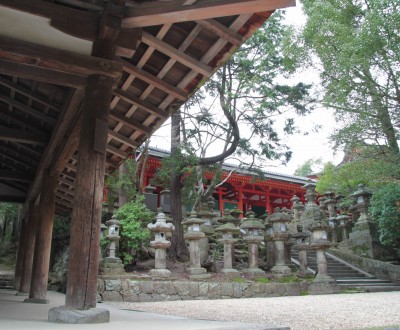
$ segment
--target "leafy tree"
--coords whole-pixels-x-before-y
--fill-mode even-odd
[[[371,201],[371,209],[373,217],[378,224],[380,235],[380,240],[382,244],[393,247],[400,250],[400,184],[389,184],[373,194]]]
[[[116,216],[121,223],[121,228],[120,233],[121,239],[119,242],[119,252],[125,264],[131,263],[139,254],[142,249],[142,245],[146,245],[150,237],[150,233],[147,228],[147,224],[152,222],[154,218],[154,213],[149,210],[144,204],[144,196],[138,196],[137,198],[118,209]]]
[[[315,160],[313,159],[309,159],[307,160],[295,170],[294,175],[298,176],[302,176],[304,177],[313,174],[315,174],[317,170],[316,166],[320,166],[322,163],[322,159],[320,158]]]
[[[322,106],[334,111],[339,125],[332,136],[336,148],[345,146],[357,149],[369,145],[379,146],[367,158],[378,156],[384,157],[388,156],[387,161],[398,162],[399,158],[400,98],[400,5],[399,1],[365,0],[301,0],[307,21],[303,29],[292,34],[292,41],[289,45],[289,61],[293,66],[312,65],[319,71],[323,90]]]

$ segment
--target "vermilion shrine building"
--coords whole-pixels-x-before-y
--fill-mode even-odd
[[[264,214],[266,210],[270,215],[276,207],[285,207],[290,208],[292,204],[291,199],[296,194],[303,202],[305,191],[303,187],[307,182],[308,178],[287,175],[266,171],[262,178],[254,173],[244,170],[238,170],[232,165],[225,165],[222,180],[226,178],[232,170],[237,170],[231,174],[227,180],[222,186],[217,188],[213,195],[216,201],[216,207],[220,210],[237,208],[245,212],[250,208],[258,215]],[[149,157],[145,169],[145,175],[144,186],[154,183],[154,179],[157,169],[161,167],[162,159],[169,156],[169,152],[157,149],[149,149]],[[161,187],[157,187],[155,191],[158,195],[158,204],[160,204],[160,197]],[[212,174],[208,173],[205,178],[211,179]]]

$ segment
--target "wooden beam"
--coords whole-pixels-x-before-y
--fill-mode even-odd
[[[153,75],[124,60],[120,59],[117,60],[123,64],[123,70],[131,74],[137,78],[142,80],[155,87],[165,92],[166,93],[171,95],[180,100],[186,101],[188,94],[184,91],[170,84],[169,84]]]
[[[203,75],[210,78],[213,73],[213,69],[207,65],[196,60],[190,56],[183,52],[173,47],[148,33],[143,32],[142,37],[142,41],[148,45],[158,50],[173,59],[182,64]]]
[[[259,12],[272,11],[276,9],[295,6],[295,0],[204,0],[196,2],[192,5],[182,6],[182,0],[174,0],[163,3],[156,1],[145,2],[140,5],[132,7],[126,7],[125,16],[122,22],[122,27],[141,27],[175,23],[194,20],[207,19],[218,17],[231,16],[249,13],[255,13]]]
[[[22,128],[28,128],[32,132],[42,133],[43,131],[33,126],[31,126],[31,123],[27,123],[26,118],[22,118],[22,117],[17,115],[13,112],[9,112],[7,108],[7,111],[0,107],[0,118],[8,122],[9,121],[15,125],[16,125]]]
[[[130,139],[110,129],[108,131],[108,135],[114,139],[122,143],[135,149],[138,147],[139,147],[139,144],[137,142]]]
[[[129,103],[149,112],[153,114],[162,119],[165,119],[169,117],[168,113],[162,110],[148,102],[140,99],[139,97],[132,95],[120,89],[116,89],[112,92],[117,96],[119,97],[123,100]]]
[[[52,102],[51,100],[47,99],[39,94],[35,93],[28,89],[10,80],[0,77],[0,84],[9,88],[20,94],[24,95],[31,99],[36,101],[58,112],[61,110],[61,106]]]
[[[244,38],[239,34],[237,32],[230,29],[216,20],[212,19],[209,19],[205,20],[200,20],[196,21],[199,25],[203,26],[207,30],[211,31],[221,38],[225,40],[238,47],[242,45],[244,41]]]
[[[122,72],[122,68],[121,64],[117,62],[91,56],[83,55],[67,51],[25,42],[10,38],[0,36],[0,59],[26,65],[30,67],[46,69],[53,71],[86,77],[90,75],[98,74],[110,77],[116,82],[121,78]]]
[[[33,181],[34,177],[28,174],[20,172],[14,171],[9,170],[11,171],[0,170],[0,180],[11,181],[29,182]]]
[[[128,155],[127,153],[119,149],[114,147],[109,144],[107,146],[107,151],[117,156],[118,156],[123,159],[126,159]]]
[[[30,144],[45,145],[49,142],[49,136],[42,134],[27,131],[19,129],[14,129],[2,126],[0,126],[0,141],[10,141]]]
[[[152,129],[148,127],[133,119],[127,117],[123,115],[115,110],[110,110],[110,116],[120,122],[121,122],[125,125],[130,127],[136,130],[143,132],[146,136],[150,136],[152,133]]]

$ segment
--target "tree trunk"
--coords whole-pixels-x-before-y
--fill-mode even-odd
[[[189,256],[187,247],[184,238],[182,222],[182,205],[181,182],[181,174],[179,170],[175,168],[171,173],[170,188],[171,210],[171,214],[172,222],[175,227],[171,241],[171,246],[169,250],[169,256],[171,260],[187,261]],[[171,155],[172,157],[178,153],[180,153],[180,133],[181,115],[178,109],[171,117]]]

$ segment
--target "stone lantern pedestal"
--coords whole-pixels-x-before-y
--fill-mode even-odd
[[[265,266],[267,270],[270,270],[275,264],[275,254],[274,247],[273,234],[273,230],[272,226],[268,221],[268,219],[266,219],[265,226],[265,231],[264,240],[266,248],[266,264]]]
[[[107,239],[110,241],[108,249],[108,256],[103,259],[99,264],[99,274],[120,274],[124,272],[124,267],[120,258],[116,257],[115,252],[117,243],[120,239],[119,233],[120,223],[114,214],[111,219],[105,223],[108,225],[108,232]]]
[[[300,277],[304,277],[309,276],[315,274],[310,270],[308,269],[307,264],[307,252],[310,248],[309,243],[306,241],[309,240],[310,235],[309,233],[305,233],[300,230],[299,231],[299,232],[292,235],[292,236],[296,241],[294,248],[298,250],[299,260],[299,269],[298,274]]]
[[[156,220],[156,224],[148,224],[148,228],[151,232],[155,233],[155,240],[150,242],[151,247],[155,248],[155,269],[150,270],[150,275],[156,277],[170,277],[171,273],[166,266],[166,249],[170,247],[171,243],[166,238],[168,232],[172,232],[175,228],[171,223],[166,223],[166,218],[163,212],[159,211]]]
[[[248,216],[247,220],[243,222],[239,229],[247,230],[247,235],[243,237],[243,241],[248,242],[248,251],[249,255],[248,260],[248,269],[243,270],[244,276],[250,278],[265,277],[265,272],[259,269],[258,262],[258,245],[262,242],[264,238],[260,231],[264,229],[264,225],[256,218],[253,212],[248,212]]]
[[[201,261],[200,254],[199,241],[206,236],[200,229],[200,225],[204,223],[204,221],[196,217],[197,216],[196,212],[192,211],[190,217],[185,221],[181,223],[188,226],[188,232],[184,234],[185,239],[189,242],[190,266],[187,270],[190,279],[205,279],[211,277],[207,273],[206,269],[201,267]]]
[[[220,226],[216,229],[217,232],[221,232],[223,236],[219,241],[224,244],[224,265],[221,271],[225,276],[231,278],[235,278],[240,276],[240,272],[234,269],[233,268],[233,263],[232,263],[234,251],[234,245],[238,240],[233,237],[234,234],[238,234],[239,230],[236,226],[231,223],[227,223]]]
[[[291,217],[289,214],[281,212],[281,208],[276,208],[275,212],[269,217],[269,221],[272,225],[273,231],[273,237],[275,256],[275,264],[271,270],[275,277],[282,277],[286,276],[291,275],[291,269],[287,266],[286,262],[285,253],[285,242],[289,240],[290,235],[287,228],[286,224],[291,221]]]
[[[341,241],[345,241],[345,240],[349,239],[348,226],[348,221],[350,218],[349,216],[345,215],[339,215],[337,218],[338,223],[339,221],[339,227],[341,230]]]

